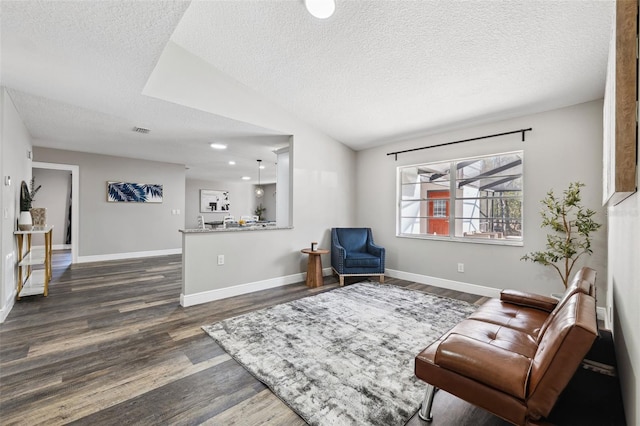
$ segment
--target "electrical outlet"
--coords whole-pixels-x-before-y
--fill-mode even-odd
[[[464,264],[462,263],[458,263],[457,266],[457,271],[460,273],[464,273]]]
[[[217,264],[220,265],[224,265],[225,259],[224,260],[224,255],[218,255],[217,258]]]

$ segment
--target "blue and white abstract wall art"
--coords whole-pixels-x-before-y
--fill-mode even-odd
[[[159,184],[144,184],[125,182],[113,182],[107,182],[107,202],[129,202],[152,203],[162,203],[163,199],[163,185]]]

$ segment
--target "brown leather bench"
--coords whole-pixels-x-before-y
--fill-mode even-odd
[[[595,271],[584,267],[574,277],[560,301],[549,297],[511,290],[502,291],[500,299],[491,299],[468,318],[461,322],[415,357],[415,375],[429,384],[419,415],[423,420],[430,421],[434,392],[439,388],[482,408],[514,424],[521,425],[543,423],[595,340],[597,336],[595,289]]]

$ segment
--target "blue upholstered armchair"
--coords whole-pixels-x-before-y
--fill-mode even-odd
[[[380,283],[384,283],[385,259],[385,249],[374,244],[372,233],[370,228],[332,228],[332,238],[331,261],[333,271],[339,276],[340,287],[344,285],[344,276],[379,276]]]

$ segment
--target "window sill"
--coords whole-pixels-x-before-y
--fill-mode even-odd
[[[396,237],[402,238],[417,239],[441,241],[458,242],[464,243],[479,244],[491,245],[514,246],[520,247],[524,246],[523,240],[494,239],[482,238],[471,238],[459,237],[439,236],[426,235],[404,234],[396,234]]]

